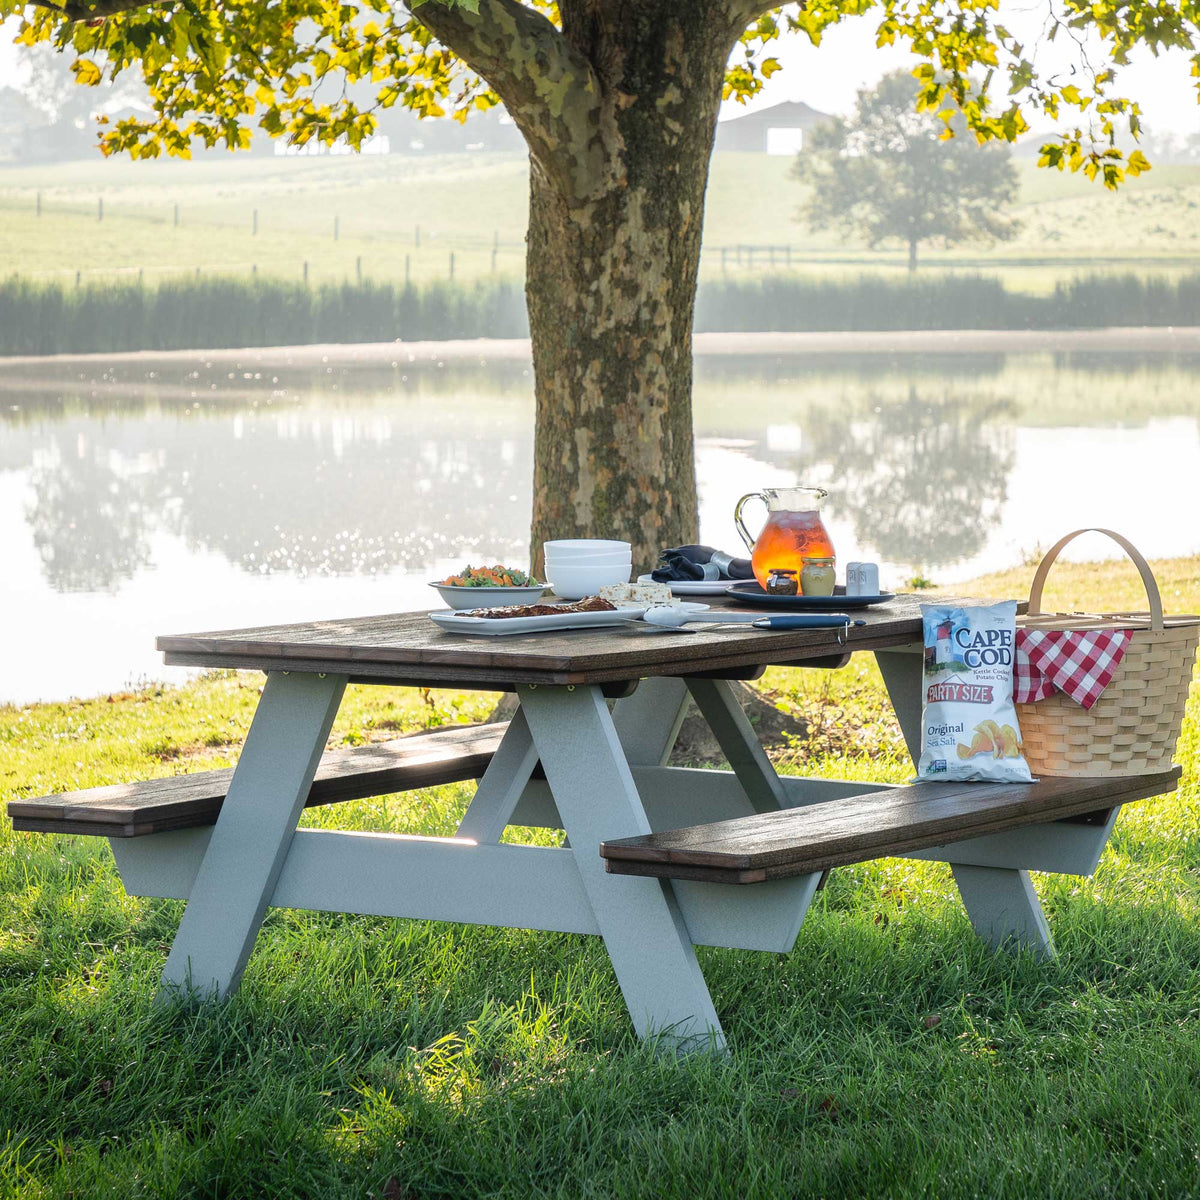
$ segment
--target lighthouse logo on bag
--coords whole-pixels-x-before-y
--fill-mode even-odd
[[[1013,696],[1016,602],[1009,601],[991,605],[922,605],[924,644],[922,753],[918,769],[919,778],[964,781],[1033,782],[1022,752]]]

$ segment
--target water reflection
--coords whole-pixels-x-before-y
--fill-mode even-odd
[[[401,567],[413,571],[453,554],[526,556],[529,481],[532,477],[532,446],[517,430],[450,418],[447,428],[380,415],[314,416],[298,412],[274,417],[238,416],[231,422],[193,423],[190,437],[170,445],[155,479],[167,525],[191,547],[215,550],[242,569],[263,574],[285,571],[295,575],[375,574]]]
[[[57,443],[51,452],[42,454],[29,475],[33,498],[24,509],[47,582],[57,591],[111,592],[151,562],[149,526],[154,506],[153,498],[148,502],[145,477],[124,472],[114,462],[114,457],[101,447],[81,445],[77,455],[64,455]]]
[[[880,547],[889,559],[925,568],[939,567],[976,555],[998,522],[1014,457],[1014,422],[1017,410],[1011,399],[988,400],[958,396],[932,400],[913,385],[904,400],[895,403],[871,391],[856,407],[815,408],[805,413],[801,425],[804,435],[799,474],[807,479],[827,475],[830,482],[829,512],[852,524],[858,544]]]
[[[138,676],[164,677],[152,640],[157,633],[390,611],[429,604],[426,582],[474,557],[525,564],[531,500],[532,389],[527,360],[413,361],[399,348],[385,361],[327,361],[323,353],[105,360],[99,368],[53,362],[0,366],[0,614],[16,614],[29,637],[6,645],[0,701],[100,691]],[[1123,529],[1151,556],[1196,552],[1195,512],[1200,506],[1200,430],[1195,401],[1200,359],[1185,355],[1089,357],[1044,354],[820,355],[709,356],[698,361],[695,397],[702,540],[736,549],[730,517],[736,496],[764,487],[815,481],[830,486],[829,528],[842,559],[877,558],[893,586],[922,569],[946,583],[1005,566],[1074,526],[1102,524]]]

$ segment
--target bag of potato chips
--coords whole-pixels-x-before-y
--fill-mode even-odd
[[[954,781],[1033,782],[1023,754],[1013,701],[1016,601],[1007,601],[992,605],[949,605],[921,604],[924,644],[922,753],[918,767],[918,778]]]

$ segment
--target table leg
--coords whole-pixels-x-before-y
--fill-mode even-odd
[[[712,731],[755,811],[761,813],[776,811],[788,807],[788,800],[782,784],[733,690],[731,683],[725,680],[689,678],[686,683],[701,713]]]
[[[1053,959],[1056,955],[1048,924],[1027,870],[973,866],[951,863],[951,869],[969,918],[977,935],[995,949],[1010,948],[1015,945],[1029,950],[1042,959]]]
[[[875,651],[875,656],[893,708],[896,713],[906,744],[914,765],[919,761],[921,753],[923,700],[923,646],[914,646],[901,650]]]
[[[456,832],[456,837],[470,839],[482,844],[498,843],[537,764],[538,758],[523,710],[518,707],[496,753],[480,781],[475,794]]]
[[[665,766],[668,761],[691,700],[683,679],[668,677],[658,677],[643,680],[633,695],[616,701],[611,712],[627,762],[632,766]]]
[[[236,989],[282,867],[344,690],[345,677],[272,671],[267,682],[162,975],[159,999],[169,999],[184,991],[224,998]]]
[[[604,697],[597,686],[557,687],[521,685],[519,695],[585,888],[638,1036],[657,1035],[674,1048],[723,1050],[725,1040],[688,932],[671,888],[658,879],[606,874],[598,849],[601,840],[650,833],[650,827]]]

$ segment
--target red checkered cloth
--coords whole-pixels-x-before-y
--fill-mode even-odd
[[[1017,631],[1014,677],[1014,700],[1020,704],[1045,699],[1057,689],[1069,696],[1089,710],[1100,697],[1119,666],[1130,637],[1128,630],[1075,631],[1022,629]]]

